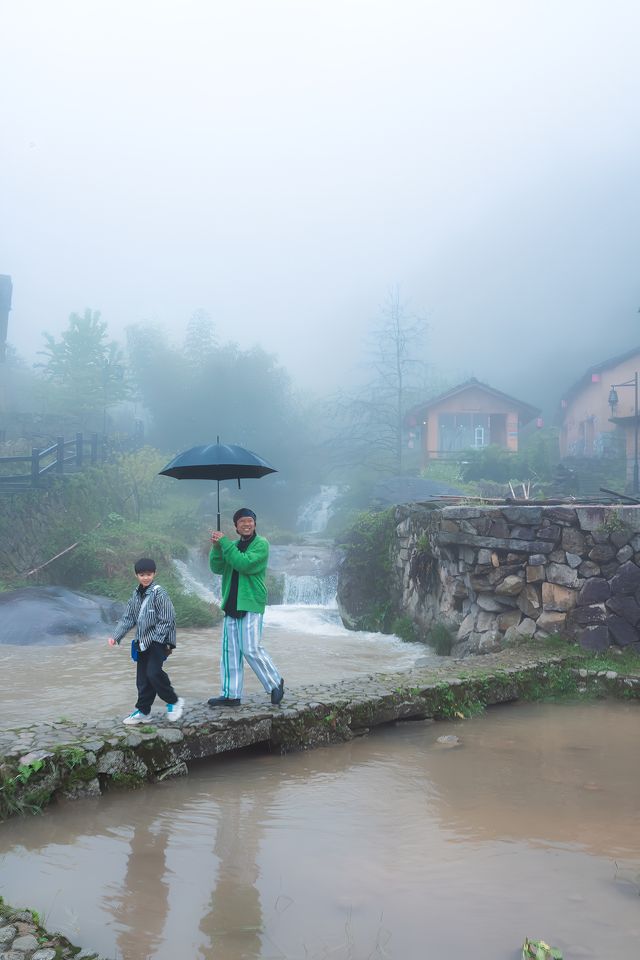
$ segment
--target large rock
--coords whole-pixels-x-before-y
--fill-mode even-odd
[[[607,580],[595,577],[587,580],[579,591],[577,603],[582,606],[597,603],[601,603],[609,599],[611,592],[610,586]]]
[[[640,606],[634,596],[621,595],[613,597],[606,601],[606,607],[612,613],[621,617],[633,626],[636,626],[640,621]]]
[[[74,643],[79,640],[108,636],[124,611],[124,604],[100,596],[79,592],[56,586],[24,588],[0,594],[0,643],[25,645]]]
[[[565,564],[550,563],[547,568],[547,580],[560,585],[570,587],[576,586],[578,581],[578,574],[576,570]]]
[[[518,596],[517,601],[518,607],[527,618],[537,618],[541,610],[541,600],[539,595],[535,586],[531,584],[527,584]]]
[[[595,626],[588,626],[581,632],[578,638],[579,645],[586,649],[595,652],[601,652],[605,650],[609,647],[609,633],[606,625],[599,625]]]
[[[522,618],[522,614],[520,610],[513,610],[497,615],[496,620],[497,626],[500,631],[505,632],[509,629],[518,625]]]
[[[581,626],[591,625],[605,623],[607,619],[607,612],[604,604],[592,604],[594,605],[575,607],[570,613],[571,623]]]
[[[581,531],[569,527],[565,527],[562,532],[562,536],[561,543],[564,550],[575,554],[582,555],[585,551],[586,541],[585,536]]]
[[[610,615],[607,619],[607,625],[611,636],[616,644],[621,647],[629,646],[640,639],[637,629],[621,617],[614,615]]]
[[[536,623],[536,628],[545,632],[552,633],[561,631],[565,624],[567,613],[549,610],[545,610],[540,615]]]
[[[502,508],[502,515],[509,524],[536,525],[540,523],[542,519],[542,508],[535,506],[516,506],[512,507],[506,507]]]
[[[497,595],[516,596],[522,591],[524,584],[522,579],[513,575],[512,576],[508,576],[500,583],[496,586],[495,591]]]
[[[538,529],[537,534],[538,539],[551,541],[555,543],[559,540],[561,531],[560,525],[554,524],[548,524],[550,525],[543,526]]]
[[[578,570],[579,576],[585,579],[600,575],[601,569],[599,565],[589,560],[585,560],[579,565]]]
[[[615,557],[616,551],[609,543],[601,543],[594,546],[589,553],[588,556],[591,561],[602,564],[604,562],[612,560]]]
[[[542,602],[544,611],[549,611],[566,612],[572,609],[576,604],[576,592],[569,588],[556,584],[546,582],[542,584]]]
[[[626,595],[634,593],[640,586],[640,568],[630,560],[620,566],[617,573],[613,577],[611,581],[611,591],[612,595]]]

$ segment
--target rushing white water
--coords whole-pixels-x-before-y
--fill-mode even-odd
[[[336,595],[337,583],[336,575],[323,576],[323,577],[307,575],[300,576],[284,573],[283,604],[324,606],[334,604]]]
[[[325,485],[320,488],[319,493],[314,497],[300,510],[297,521],[297,529],[302,533],[318,534],[326,530],[332,507],[339,493],[339,488],[334,485]]]
[[[185,591],[195,595],[206,602],[211,603],[219,604],[220,600],[220,579],[211,575],[210,581],[207,585],[195,572],[189,563],[178,559],[174,559],[173,563],[179,575]]]

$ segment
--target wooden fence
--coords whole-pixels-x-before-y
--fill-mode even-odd
[[[79,471],[86,465],[95,465],[105,460],[104,443],[100,441],[98,434],[93,432],[87,440],[82,433],[77,433],[75,439],[65,441],[63,437],[57,437],[55,443],[44,449],[32,448],[31,455],[8,457],[0,457],[0,492],[13,492],[45,486],[54,478],[62,477]],[[21,464],[24,468],[21,472],[11,475],[3,473],[4,467],[10,464]]]

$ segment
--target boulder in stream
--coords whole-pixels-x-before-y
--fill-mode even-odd
[[[64,644],[99,636],[107,638],[124,611],[124,604],[105,597],[79,592],[56,586],[22,588],[0,594],[0,644],[30,645],[35,644]]]

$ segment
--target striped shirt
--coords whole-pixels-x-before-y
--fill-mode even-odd
[[[165,589],[157,584],[151,584],[143,593],[136,587],[122,618],[119,622],[113,635],[118,644],[128,631],[136,626],[135,640],[140,651],[148,649],[152,642],[176,646],[176,623],[174,607]]]

